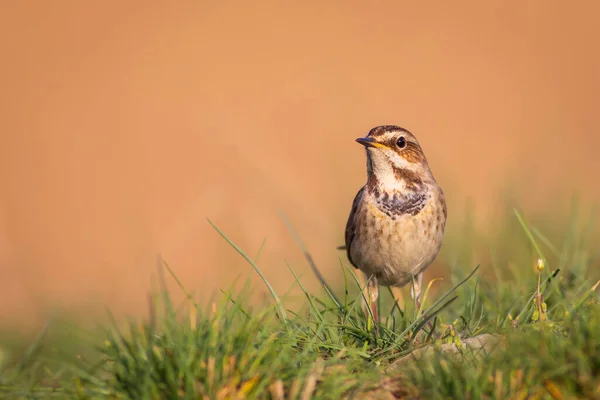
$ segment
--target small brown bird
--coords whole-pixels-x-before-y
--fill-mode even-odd
[[[415,136],[407,130],[397,126],[387,125],[373,128],[366,137],[355,140],[366,147],[367,159],[367,182],[358,192],[353,202],[345,232],[345,248],[350,262],[370,279],[368,287],[373,315],[377,318],[376,302],[378,295],[378,285],[401,287],[412,281],[411,296],[420,308],[421,285],[424,271],[433,261],[441,248],[447,215],[445,198],[430,169],[426,158]]]

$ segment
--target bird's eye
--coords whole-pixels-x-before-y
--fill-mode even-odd
[[[400,148],[404,148],[406,145],[406,140],[404,136],[402,136],[397,140],[396,145]]]

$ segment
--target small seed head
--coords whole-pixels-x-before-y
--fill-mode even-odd
[[[544,265],[544,260],[542,258],[538,258],[536,266],[538,271],[540,272],[544,269],[545,263]]]

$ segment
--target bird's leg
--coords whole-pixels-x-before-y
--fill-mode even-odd
[[[364,288],[364,292],[365,298],[367,302],[367,306],[370,307],[373,318],[376,323],[378,322],[378,312],[377,308],[378,290],[378,282],[376,277],[372,276],[368,281],[368,282]]]
[[[372,278],[369,282],[370,290],[370,294],[371,308],[373,316],[375,323],[379,323],[378,316],[379,318],[377,306],[378,294],[378,283],[376,278],[372,276]]]
[[[421,291],[423,276],[423,272],[420,272],[417,276],[413,278],[412,283],[410,290],[410,294],[412,299],[415,303],[417,309],[421,309],[421,301],[420,303],[421,295]]]
[[[411,286],[410,290],[411,297],[415,303],[417,310],[421,310],[421,292],[423,276],[423,272],[420,272],[415,278],[414,276],[413,282]],[[432,321],[428,321],[427,326],[430,330],[433,330],[433,326],[431,322]],[[421,317],[425,318],[427,317],[424,313]]]

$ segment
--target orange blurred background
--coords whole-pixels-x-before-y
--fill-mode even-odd
[[[577,191],[594,200],[600,192],[599,175],[600,33],[597,21],[599,1],[434,2],[382,1],[229,2],[203,1],[156,2],[4,1],[0,7],[0,46],[1,52],[0,139],[0,325],[36,323],[54,308],[90,316],[107,305],[118,314],[145,313],[157,253],[162,253],[184,284],[204,299],[220,288],[227,288],[237,275],[248,276],[250,268],[207,223],[207,216],[252,256],[268,238],[259,264],[279,292],[293,284],[285,259],[313,282],[300,251],[277,213],[285,211],[329,277],[340,277],[337,246],[343,242],[343,229],[353,196],[365,180],[365,151],[353,141],[376,125],[397,124],[415,132],[425,150],[433,170],[447,194],[451,219],[459,219],[467,198],[475,201],[478,221],[489,222],[508,183],[519,185],[529,207],[539,208],[554,201],[557,192],[567,196]]]

